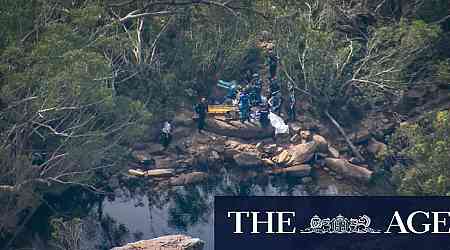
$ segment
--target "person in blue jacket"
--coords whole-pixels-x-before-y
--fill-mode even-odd
[[[250,121],[249,113],[250,109],[250,102],[249,98],[248,91],[249,90],[245,89],[240,93],[239,98],[239,109],[240,121],[243,123],[245,123],[245,121]]]
[[[262,86],[262,82],[257,73],[256,72],[253,76],[252,84],[254,93],[254,104],[258,105],[261,104],[261,96]]]

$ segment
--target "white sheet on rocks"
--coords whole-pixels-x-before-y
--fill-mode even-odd
[[[283,119],[279,116],[275,114],[272,112],[270,112],[268,116],[269,119],[271,124],[275,129],[275,135],[280,134],[288,134],[289,132],[289,126],[285,124]]]

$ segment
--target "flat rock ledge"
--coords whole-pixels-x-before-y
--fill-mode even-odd
[[[204,242],[197,238],[193,238],[189,236],[183,235],[167,235],[169,236],[164,236],[153,239],[147,240],[143,240],[125,245],[126,246],[112,248],[111,250],[203,250],[204,246]]]

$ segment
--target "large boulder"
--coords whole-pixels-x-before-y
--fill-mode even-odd
[[[112,248],[111,250],[137,250],[135,249],[144,250],[203,250],[204,245],[203,241],[197,238],[193,238],[185,235],[171,235],[167,236],[164,236],[149,240],[144,240],[133,243],[129,243],[125,246]]]
[[[387,147],[386,144],[383,143],[378,141],[373,138],[372,137],[369,141],[367,148],[367,151],[373,155],[374,156],[382,155],[383,154],[387,151]]]
[[[305,143],[300,144],[292,146],[287,150],[289,153],[289,157],[282,157],[285,159],[289,159],[285,163],[290,166],[300,165],[312,159],[315,153],[326,153],[328,150],[328,142],[322,136],[318,135],[314,135],[311,142]]]
[[[248,167],[261,166],[263,163],[257,153],[247,152],[242,152],[233,156],[234,161],[236,162],[238,166],[243,167]]]
[[[370,180],[372,176],[373,172],[363,167],[358,166],[351,163],[346,160],[340,159],[331,158],[327,158],[325,159],[326,165],[327,167],[335,172],[339,175],[352,179],[366,183],[368,183]]]
[[[243,139],[262,139],[267,138],[272,136],[273,132],[273,128],[269,125],[267,128],[263,128],[257,123],[251,123],[247,122],[244,124],[238,121],[227,121],[210,118],[207,121],[207,126],[204,128],[208,131],[215,133],[219,135],[233,137]]]

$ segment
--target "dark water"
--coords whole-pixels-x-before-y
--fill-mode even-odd
[[[101,217],[108,217],[115,221],[124,231],[128,232],[123,238],[121,244],[142,239],[149,239],[170,234],[185,234],[199,238],[206,242],[205,250],[212,250],[214,242],[213,235],[213,204],[215,195],[236,195],[261,196],[265,195],[282,196],[327,195],[347,195],[355,194],[349,189],[331,183],[312,183],[304,186],[299,179],[291,179],[284,177],[271,177],[251,172],[238,172],[234,170],[224,170],[212,179],[202,184],[179,187],[164,188],[157,191],[138,188],[132,191],[125,188],[116,191],[115,196],[104,199]]]
[[[184,234],[201,239],[206,242],[205,250],[212,250],[214,245],[213,230],[213,209],[214,197],[218,195],[247,196],[294,196],[317,195],[359,195],[367,192],[359,185],[348,184],[344,181],[337,181],[329,175],[319,170],[313,170],[313,181],[307,184],[302,183],[301,179],[282,176],[270,176],[261,172],[253,171],[243,171],[236,167],[229,166],[209,173],[210,178],[203,183],[181,187],[157,186],[159,182],[144,178],[132,178],[128,177],[108,179],[105,189],[111,192],[107,195],[94,194],[78,189],[70,189],[62,196],[46,197],[46,204],[41,207],[27,226],[27,231],[23,237],[15,242],[32,242],[33,249],[50,249],[52,228],[48,225],[52,218],[62,218],[69,220],[76,218],[81,218],[83,222],[82,239],[78,250],[102,250],[143,239],[150,239],[165,235]]]

